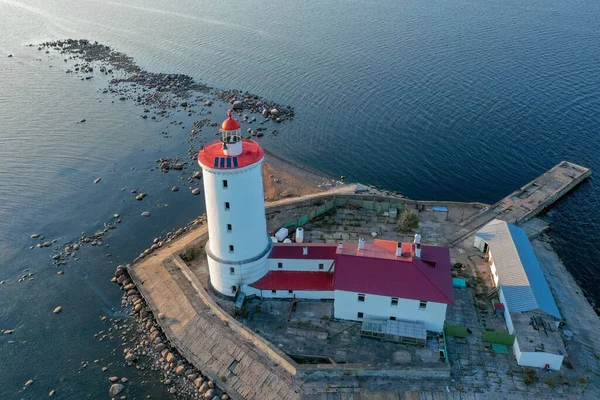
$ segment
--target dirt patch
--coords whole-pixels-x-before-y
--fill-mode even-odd
[[[265,200],[272,201],[293,197],[302,196],[322,192],[332,188],[338,187],[344,184],[336,179],[319,174],[280,158],[270,153],[265,152],[265,161],[263,164],[263,180]]]

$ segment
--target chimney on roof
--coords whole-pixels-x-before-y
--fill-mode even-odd
[[[341,241],[338,245],[338,249],[341,249],[339,250],[343,249],[343,244]]]
[[[418,258],[422,257],[421,256],[421,235],[419,234],[415,234],[414,238],[415,252],[415,256]]]
[[[358,249],[360,250],[364,250],[365,248],[365,240],[362,238],[359,239],[359,244]]]
[[[400,242],[397,243],[396,257],[401,257],[402,255],[402,243]]]
[[[303,247],[303,255],[307,255],[308,253],[308,247]]]

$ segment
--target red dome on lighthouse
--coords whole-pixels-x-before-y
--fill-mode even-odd
[[[222,123],[221,128],[222,130],[227,131],[234,131],[240,129],[241,127],[240,123],[236,120],[232,118],[232,115],[231,110],[228,110],[228,118]]]

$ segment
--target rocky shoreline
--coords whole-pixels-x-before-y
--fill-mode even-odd
[[[183,357],[177,351],[169,342],[166,336],[162,331],[158,320],[164,317],[160,314],[155,316],[135,286],[127,271],[128,265],[119,265],[116,269],[114,276],[111,280],[119,285],[124,292],[122,299],[122,307],[127,308],[134,321],[133,325],[122,324],[121,319],[110,319],[113,323],[112,331],[122,331],[124,361],[127,366],[143,370],[147,369],[161,373],[161,383],[168,387],[168,391],[176,397],[213,400],[228,400],[229,396],[216,385],[214,381],[205,376]],[[138,261],[195,226],[204,224],[206,220],[204,215],[189,224],[185,227],[168,234],[163,240],[156,238],[152,246],[141,254],[134,262]],[[108,379],[112,384],[109,389],[109,396],[116,399],[125,389],[123,378],[119,381],[118,377],[112,377]],[[135,332],[135,338],[126,342],[126,332]],[[98,337],[101,341],[106,334],[102,332]]]
[[[181,74],[155,73],[144,70],[135,63],[132,57],[99,43],[83,39],[66,39],[38,44],[38,50],[48,53],[55,51],[67,57],[63,61],[78,60],[72,69],[67,69],[66,73],[77,73],[82,80],[92,80],[95,72],[112,77],[105,93],[111,92],[122,101],[130,99],[143,106],[157,108],[150,118],[155,119],[159,116],[165,116],[171,109],[182,107],[190,116],[194,113],[193,106],[211,107],[214,101],[222,101],[230,104],[235,111],[259,114],[264,117],[264,122],[272,120],[278,122],[294,119],[294,110],[290,105],[286,106],[266,99],[256,94],[233,89],[217,89],[195,81],[192,77]],[[141,117],[146,119],[151,111],[147,109]],[[252,121],[250,116],[243,119]],[[198,95],[193,97],[195,91]]]

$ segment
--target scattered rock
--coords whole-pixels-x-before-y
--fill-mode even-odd
[[[32,234],[30,237],[33,239],[37,238],[41,235],[37,234]]]
[[[99,183],[101,180],[101,178],[96,178],[94,181],[95,184]]]
[[[124,377],[122,377],[121,380],[122,383],[126,383],[128,382],[128,378]]]
[[[49,397],[52,397],[56,392],[56,390],[51,390],[49,393]]]
[[[119,378],[115,376],[111,376],[110,378],[109,376],[109,381],[112,383],[114,383],[118,381],[119,379]]]
[[[63,275],[64,273],[65,272],[61,270],[56,273],[59,275]]]
[[[150,216],[150,212],[146,211],[145,211],[141,213],[141,216],[145,217],[149,217]]]
[[[171,190],[172,192],[176,192],[180,189],[176,186],[175,186],[174,187],[173,186]]]
[[[113,383],[115,384],[112,384],[109,390],[109,395],[111,398],[116,396],[124,390],[125,388],[122,384],[118,383]]]
[[[25,384],[24,387],[28,387],[32,385],[34,381],[32,379],[28,380]]]
[[[200,192],[200,188],[195,188],[192,190],[192,194],[194,195],[198,195]]]
[[[60,313],[62,310],[62,306],[58,306],[52,311],[56,314]]]

